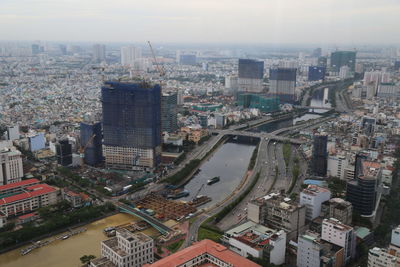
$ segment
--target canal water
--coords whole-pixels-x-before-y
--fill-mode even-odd
[[[128,214],[120,213],[115,215],[99,220],[84,226],[87,230],[87,231],[64,240],[58,240],[54,241],[48,245],[34,250],[28,254],[23,256],[20,255],[20,248],[0,255],[0,267],[51,267],[55,266],[60,267],[74,267],[81,266],[80,257],[84,255],[94,255],[98,258],[100,255],[101,241],[108,239],[103,233],[103,229],[110,226],[115,226],[137,221],[140,219]],[[143,233],[152,236],[158,236],[158,232],[154,228],[150,228],[143,231]]]
[[[253,152],[255,148],[255,144],[248,144],[231,142],[227,142],[220,147],[200,168],[200,172],[195,175],[185,186],[185,189],[190,191],[190,195],[179,200],[191,201],[197,195],[203,195],[211,197],[212,201],[199,208],[208,207],[225,199],[239,184],[247,171],[248,165]],[[211,185],[207,185],[207,180],[217,176],[220,176],[220,181]]]

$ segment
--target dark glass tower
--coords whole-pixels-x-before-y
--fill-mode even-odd
[[[264,62],[250,59],[239,59],[239,61],[238,74],[239,78],[256,79],[263,79],[264,67]]]
[[[132,169],[155,168],[159,162],[159,155],[161,140],[161,88],[158,84],[153,86],[147,83],[121,82],[107,81],[102,88],[103,128],[103,141],[104,147],[103,151],[107,167],[119,169]]]
[[[353,73],[355,70],[356,56],[356,52],[352,51],[337,51],[331,53],[331,61],[330,65],[334,72],[339,72],[340,68],[343,66],[347,65],[351,70]]]
[[[68,166],[72,164],[72,146],[69,142],[68,140],[60,140],[56,145],[57,163],[63,166]]]
[[[327,172],[327,161],[328,157],[327,148],[328,136],[323,134],[318,134],[314,136],[313,144],[312,159],[312,173],[317,176],[325,176]]]
[[[162,131],[170,132],[175,132],[177,129],[177,94],[175,93],[167,93],[162,95],[161,108],[161,119]]]
[[[92,166],[101,163],[103,157],[102,154],[102,132],[101,121],[96,123],[81,123],[80,128],[80,142],[81,147],[86,147],[84,154],[84,159],[85,163]]]

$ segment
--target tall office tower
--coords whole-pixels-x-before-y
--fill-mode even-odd
[[[107,81],[102,88],[103,135],[103,153],[107,168],[130,170],[139,170],[156,168],[160,160],[161,142],[161,87],[157,85],[152,86],[146,83],[121,82]]]
[[[376,125],[376,118],[365,116],[362,119],[361,123],[361,127],[362,127],[364,133],[369,136],[373,136],[375,131]]]
[[[308,81],[314,81],[323,80],[325,77],[325,67],[313,66],[309,66],[308,71]]]
[[[15,149],[6,148],[0,152],[0,185],[3,185],[13,183],[20,182],[23,175],[23,169],[22,156],[21,152]]]
[[[180,54],[179,57],[179,64],[182,65],[196,65],[197,58],[196,55],[190,54]]]
[[[161,128],[163,132],[165,131],[170,133],[176,131],[178,127],[177,124],[177,93],[164,93],[162,94],[161,105]]]
[[[312,55],[310,56],[318,58],[321,57],[322,51],[322,49],[320,48],[316,48],[315,50],[314,48]]]
[[[341,67],[343,66],[347,66],[351,69],[349,70],[354,73],[355,71],[356,56],[356,52],[354,51],[336,51],[331,53],[331,60],[330,65],[333,71],[335,72],[339,72]]]
[[[313,143],[312,158],[312,163],[311,169],[312,167],[312,173],[317,176],[325,176],[327,172],[327,161],[328,157],[327,148],[328,136],[325,134],[318,134],[314,135]]]
[[[67,49],[66,45],[61,44],[60,43],[59,48],[61,55],[66,55],[67,53]]]
[[[135,65],[135,61],[143,57],[142,56],[141,49],[138,47],[132,46],[128,46],[126,47],[122,47],[121,50],[121,64],[124,66],[128,66],[132,67]]]
[[[80,143],[81,147],[85,149],[84,154],[84,162],[89,165],[95,165],[101,163],[103,158],[102,153],[102,131],[101,122],[91,123],[86,123],[82,122],[80,125]]]
[[[31,47],[31,53],[32,55],[36,55],[40,53],[40,46],[37,44],[32,44]]]
[[[270,69],[269,75],[270,87],[269,93],[280,98],[280,103],[292,103],[295,101],[295,97],[296,77],[297,69],[293,68],[277,68],[275,69]]]
[[[373,217],[377,208],[379,204],[379,196],[381,193],[380,187],[382,174],[382,169],[379,163],[375,162],[367,161],[362,158],[356,158],[356,178],[347,182],[346,193],[346,200],[352,203],[354,211],[365,217]]]
[[[344,248],[343,259],[346,266],[351,259],[355,257],[356,239],[356,234],[354,230],[351,226],[346,225],[337,220],[333,218],[328,219],[324,219],[322,225],[322,229],[321,238],[324,240]]]
[[[318,58],[318,63],[317,65],[321,67],[325,67],[326,69],[327,65],[327,57],[323,56]]]
[[[72,146],[69,142],[68,139],[63,139],[65,140],[60,140],[56,145],[56,151],[57,159],[57,163],[63,166],[68,166],[72,164]]]
[[[93,62],[98,63],[102,63],[100,62],[105,61],[106,57],[106,46],[101,44],[95,44],[94,46],[93,44],[92,58]]]
[[[263,91],[263,86],[264,66],[264,62],[250,59],[239,59],[238,68],[238,90],[244,92],[255,92],[255,93]]]

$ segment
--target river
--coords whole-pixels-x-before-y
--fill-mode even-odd
[[[239,184],[247,171],[251,156],[255,148],[255,145],[227,142],[220,147],[200,168],[200,172],[195,175],[184,188],[190,191],[190,196],[180,199],[188,201],[193,199],[196,195],[205,195],[211,197],[212,201],[200,207],[208,207],[226,198]],[[216,176],[220,176],[220,181],[211,185],[207,185],[207,180]]]
[[[94,255],[98,257],[100,256],[100,242],[103,240],[108,239],[103,233],[103,229],[110,226],[116,226],[139,220],[140,219],[128,214],[120,213],[94,222],[84,226],[87,230],[87,231],[64,240],[57,240],[46,246],[34,250],[29,254],[22,256],[20,254],[20,248],[0,255],[0,267],[51,267],[55,266],[60,267],[70,267],[81,266],[80,257],[84,255]],[[157,236],[158,232],[154,228],[150,228],[143,231],[143,233],[153,236]]]

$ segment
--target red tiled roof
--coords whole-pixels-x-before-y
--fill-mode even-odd
[[[196,257],[206,253],[215,257],[222,261],[229,263],[236,267],[259,267],[261,266],[231,251],[224,246],[208,239],[195,243],[191,246],[175,253],[156,262],[152,264],[146,264],[142,267],[174,267],[182,264],[191,260]]]
[[[1,199],[0,200],[0,206],[3,205],[11,203],[16,201],[25,199],[45,194],[55,191],[56,191],[56,189],[46,184],[38,184],[25,188],[30,191],[22,193]]]
[[[39,183],[40,181],[36,179],[28,179],[20,182],[14,183],[9,184],[0,186],[0,192],[6,190],[19,187],[24,186],[31,184]]]
[[[37,213],[31,213],[23,215],[22,215],[17,218],[21,220],[22,220],[35,216],[37,216]]]

